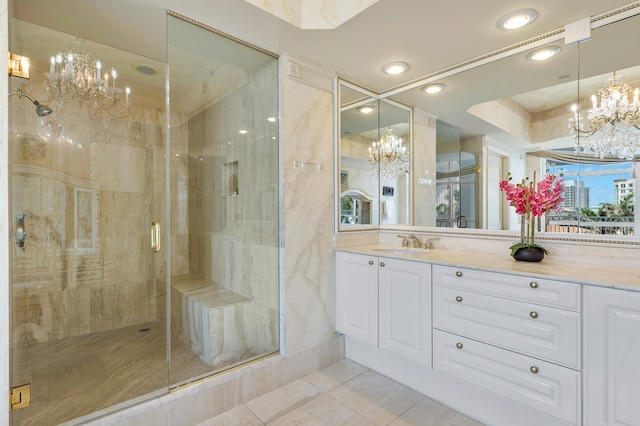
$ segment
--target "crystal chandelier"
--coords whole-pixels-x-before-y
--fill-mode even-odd
[[[128,114],[129,106],[129,98],[131,91],[129,87],[122,88],[118,87],[118,72],[113,68],[103,73],[103,65],[87,50],[86,43],[82,40],[78,39],[73,45],[51,57],[49,72],[44,74],[45,78],[45,90],[49,92],[54,100],[62,104],[77,103],[79,108],[88,107],[90,115],[105,114],[115,117],[123,117]]]
[[[621,80],[615,73],[608,79],[609,85],[600,89],[598,93],[600,97],[600,106],[596,105],[598,100],[595,94],[591,97],[592,107],[589,111],[586,119],[578,114],[576,105],[571,106],[575,116],[569,120],[569,127],[574,140],[575,154],[587,154],[602,159],[607,155],[612,155],[621,159],[632,160],[640,146],[640,106],[639,97],[640,91],[637,87],[632,93],[628,83]]]
[[[368,161],[372,164],[371,168],[372,174],[380,176],[387,179],[393,178],[401,174],[405,174],[409,173],[409,154],[406,153],[406,147],[402,146],[402,139],[393,134],[393,130],[389,127],[386,134],[381,137],[380,141],[374,141],[368,151]]]

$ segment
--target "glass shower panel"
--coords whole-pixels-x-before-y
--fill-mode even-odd
[[[274,56],[238,42],[178,16],[168,15],[168,58],[170,74],[171,146],[171,242],[171,344],[170,383],[176,386],[278,351],[279,347],[279,258],[278,60]]]
[[[31,405],[11,412],[13,425],[51,425],[93,416],[168,391],[164,285],[166,261],[163,249],[157,254],[150,248],[150,226],[154,221],[164,230],[165,180],[165,64],[22,21],[10,21],[10,50],[31,58],[31,79],[10,77],[10,158],[12,194],[10,209],[15,237],[11,243],[12,387],[30,384]],[[142,64],[154,74],[137,72],[132,64]],[[34,100],[52,110],[36,110]],[[98,73],[95,60],[100,60],[104,74]]]

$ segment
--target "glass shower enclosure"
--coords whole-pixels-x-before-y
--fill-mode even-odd
[[[10,162],[12,195],[9,208],[13,219],[11,249],[11,386],[29,393],[30,404],[12,409],[11,420],[14,425],[48,425],[79,422],[168,392],[174,388],[279,350],[278,113],[277,58],[176,15],[167,16],[167,60],[152,59],[14,18],[10,22],[10,50],[31,58],[30,79],[10,77]],[[51,109],[49,115],[35,110],[34,101]]]

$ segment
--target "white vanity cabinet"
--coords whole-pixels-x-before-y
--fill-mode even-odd
[[[584,286],[584,331],[584,424],[596,426],[609,425],[640,425],[640,292],[636,292],[598,287]]]
[[[379,346],[425,365],[431,366],[431,264],[386,258],[379,258]]]
[[[570,424],[580,424],[581,353],[581,340],[580,285],[546,280],[533,279],[523,276],[433,265],[433,300],[434,358],[433,368],[560,419]]]
[[[336,325],[337,331],[360,340],[377,347],[378,343],[378,258],[373,256],[342,252],[336,252],[336,264],[337,306]]]
[[[377,257],[352,253],[336,252],[337,290],[337,330],[345,335],[403,356],[430,367],[431,359],[431,264],[402,260],[393,258]]]

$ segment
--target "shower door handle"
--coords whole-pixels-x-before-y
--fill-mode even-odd
[[[153,222],[151,226],[151,231],[150,235],[151,237],[151,249],[156,253],[160,251],[161,243],[160,228],[160,224],[156,222]]]

